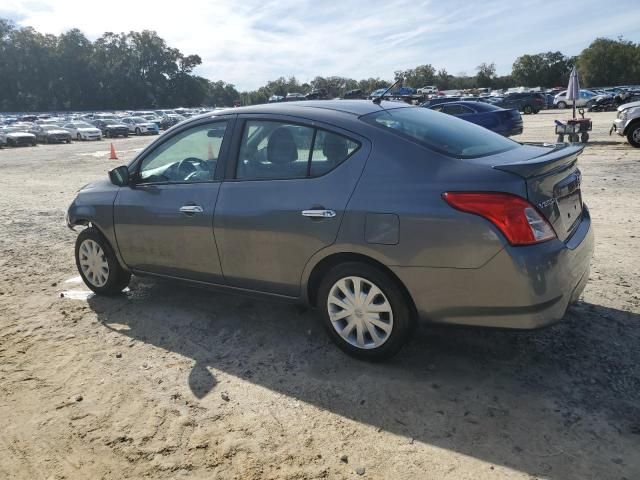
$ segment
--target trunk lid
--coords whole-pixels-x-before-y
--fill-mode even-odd
[[[539,146],[527,145],[522,148],[530,153],[523,155],[519,155],[517,159],[508,159],[506,155],[501,155],[492,162],[493,168],[520,176],[526,183],[528,200],[542,213],[553,227],[559,239],[563,241],[569,238],[580,222],[582,217],[583,205],[581,193],[581,174],[577,166],[578,157],[585,147],[561,144],[553,146]]]

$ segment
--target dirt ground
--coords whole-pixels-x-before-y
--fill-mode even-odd
[[[591,279],[581,300],[558,325],[534,333],[421,326],[409,345],[393,360],[384,364],[363,363],[344,356],[326,338],[313,312],[297,306],[220,294],[148,279],[134,279],[129,292],[117,298],[96,298],[79,282],[73,258],[74,233],[66,228],[63,214],[78,189],[119,163],[107,160],[107,141],[0,150],[0,479],[236,478],[241,479],[475,479],[640,479],[640,149],[631,148],[621,137],[607,135],[615,113],[595,113],[593,137],[580,159],[584,199],[591,209],[597,241]],[[525,117],[525,134],[515,138],[523,141],[554,141],[553,120],[568,114],[551,111]],[[132,138],[113,141],[123,164],[152,139]]]

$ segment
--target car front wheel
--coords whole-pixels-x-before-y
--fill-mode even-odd
[[[320,286],[318,300],[318,306],[321,312],[323,323],[331,339],[337,346],[350,355],[360,359],[374,361],[386,359],[397,353],[406,341],[414,321],[409,301],[395,279],[381,270],[365,263],[349,262],[334,267],[326,274]]]
[[[105,295],[114,295],[120,293],[129,283],[131,274],[122,268],[109,244],[102,234],[95,227],[89,227],[82,231],[77,238],[75,248],[76,265],[83,281],[94,293]]]
[[[629,127],[629,130],[627,134],[627,139],[630,145],[637,148],[640,148],[640,122],[639,122]]]
[[[523,108],[523,112],[526,114],[532,114],[533,112],[533,108],[529,105],[525,105]]]
[[[557,103],[557,108],[560,109],[564,109],[568,106],[567,105],[565,102],[561,101]]]

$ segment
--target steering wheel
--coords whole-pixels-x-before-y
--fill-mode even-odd
[[[183,180],[187,180],[190,176],[198,171],[197,165],[203,165],[204,161],[198,158],[194,157],[187,157],[179,162],[177,165],[176,170],[177,175]]]

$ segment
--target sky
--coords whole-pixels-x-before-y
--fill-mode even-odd
[[[565,55],[576,55],[596,37],[623,38],[640,43],[640,16],[637,12],[638,0],[620,0],[611,5],[595,0],[574,1],[576,12],[572,19],[570,2],[499,0],[441,0],[411,1],[401,0],[373,1],[347,0],[339,2],[322,0],[245,0],[238,2],[215,0],[150,1],[110,0],[106,2],[63,0],[1,0],[0,17],[12,20],[19,26],[31,26],[40,32],[57,34],[77,27],[93,41],[106,31],[155,30],[170,46],[180,49],[184,55],[199,54],[204,62],[194,71],[200,76],[233,84],[240,90],[251,90],[281,76],[295,76],[302,82],[309,82],[316,76],[338,75],[358,79],[373,77],[393,79],[393,72],[429,63],[438,69],[444,68],[451,74],[475,74],[477,66],[483,62],[495,62],[498,74],[508,74],[515,59],[522,54],[561,50]]]

